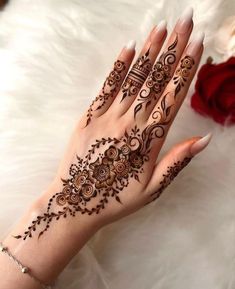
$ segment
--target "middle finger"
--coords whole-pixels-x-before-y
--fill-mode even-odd
[[[175,27],[167,43],[166,47],[161,55],[154,65],[149,75],[135,100],[126,114],[126,117],[130,119],[134,117],[142,121],[146,121],[153,108],[160,97],[166,86],[171,79],[173,75],[177,65],[186,46],[188,42],[193,26],[192,15],[193,17],[193,12],[192,8],[187,8],[183,13],[177,22]]]

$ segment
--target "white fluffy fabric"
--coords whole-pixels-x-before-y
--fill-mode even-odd
[[[131,39],[137,39],[139,48],[148,30],[162,19],[167,18],[169,29],[185,7],[191,4],[195,9],[195,31],[202,30],[206,32],[206,49],[202,62],[211,54],[218,61],[222,60],[214,48],[214,36],[224,19],[234,14],[235,4],[234,0],[180,0],[119,0],[115,1],[81,0],[11,0],[0,16],[0,166],[1,170],[0,187],[0,235],[4,237],[26,208],[51,181],[74,124],[96,94],[120,49]],[[180,112],[168,138],[164,151],[168,149],[175,143],[193,135],[203,135],[210,131],[214,134],[213,140],[207,149],[193,160],[157,202],[126,218],[101,230],[82,250],[72,261],[59,278],[57,287],[69,289],[164,289],[226,289],[235,288],[235,149],[235,127],[222,127],[211,120],[200,116],[190,108],[189,101],[193,86]]]

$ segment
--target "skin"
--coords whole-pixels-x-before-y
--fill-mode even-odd
[[[136,93],[130,97],[123,98],[122,84],[134,58],[135,50],[124,47],[117,59],[125,64],[125,68],[121,73],[121,80],[112,96],[108,98],[104,105],[100,109],[96,109],[99,105],[99,100],[95,100],[92,105],[92,114],[87,124],[89,108],[76,125],[63,158],[53,181],[48,188],[30,207],[20,221],[10,233],[3,242],[18,260],[29,267],[34,275],[45,283],[50,284],[55,280],[71,259],[100,228],[108,224],[132,213],[143,207],[155,199],[154,193],[161,188],[161,182],[169,167],[174,167],[176,162],[182,163],[185,158],[191,158],[201,150],[192,153],[192,145],[201,138],[196,136],[175,146],[160,160],[156,163],[159,153],[172,123],[187,93],[190,84],[196,72],[203,50],[203,44],[198,45],[193,51],[188,42],[193,26],[192,20],[184,31],[179,31],[178,22],[164,47],[165,51],[174,41],[178,34],[178,42],[175,51],[176,60],[171,67],[171,78],[169,82],[165,83],[164,87],[147,109],[141,109],[135,119],[134,111],[139,102],[139,94],[141,90],[146,88],[147,77],[141,88],[137,89]],[[139,182],[131,178],[128,186],[118,193],[121,203],[114,198],[109,197],[107,206],[97,214],[78,214],[74,218],[68,217],[52,222],[47,232],[38,239],[37,235],[39,227],[32,237],[25,240],[12,237],[23,233],[36,217],[44,214],[49,200],[55,193],[63,191],[63,183],[60,179],[68,179],[70,166],[77,162],[76,155],[83,159],[86,155],[89,147],[98,140],[103,138],[114,137],[122,141],[126,131],[130,133],[131,129],[137,125],[141,132],[154,121],[153,114],[161,104],[165,95],[165,106],[171,106],[168,122],[164,126],[164,133],[162,137],[153,139],[148,154],[149,160],[143,164],[143,172],[139,173]],[[0,253],[0,287],[10,289],[31,289],[42,288],[26,274],[22,274],[6,255]],[[160,33],[155,27],[148,36],[140,53],[139,57],[143,56],[150,47],[149,61],[152,68],[162,47],[167,34],[166,30]],[[190,70],[184,85],[177,95],[177,100],[174,97],[176,86],[173,79],[174,75],[180,67],[182,58],[189,55],[195,63]],[[107,150],[109,146],[105,146],[94,152],[94,159]],[[88,209],[96,206],[99,196],[90,200],[87,204]],[[53,201],[51,210],[58,211],[58,205]],[[99,95],[103,93],[101,88]]]

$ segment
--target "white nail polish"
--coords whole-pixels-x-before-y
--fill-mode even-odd
[[[166,30],[167,23],[166,20],[161,20],[157,26],[158,27],[156,27],[158,31],[162,30]]]
[[[187,33],[190,28],[192,24],[193,10],[193,8],[191,7],[187,7],[183,12],[178,20],[175,28],[176,32],[181,33]]]
[[[203,42],[205,37],[205,33],[203,32],[199,32],[192,40],[189,45],[187,49],[187,54],[191,56],[196,56],[197,54],[200,50],[203,44]]]
[[[180,20],[185,20],[192,19],[193,15],[193,8],[191,7],[186,7],[183,11],[179,19]]]
[[[207,147],[207,146],[210,142],[212,137],[212,133],[208,133],[207,135],[201,138],[192,144],[191,149],[190,147],[190,151],[192,155],[193,156],[194,156],[200,152]]]
[[[125,47],[126,47],[127,50],[135,50],[136,42],[135,40],[130,40]]]

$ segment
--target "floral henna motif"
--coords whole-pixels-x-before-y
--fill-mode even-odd
[[[14,236],[19,239],[23,238],[24,240],[31,236],[40,224],[44,223],[44,229],[39,233],[39,237],[49,229],[52,220],[59,220],[61,217],[74,216],[78,213],[91,215],[98,214],[100,210],[104,209],[110,198],[114,198],[121,204],[119,193],[129,185],[130,179],[133,179],[139,182],[139,175],[143,172],[145,163],[149,160],[149,156],[152,140],[156,138],[162,138],[165,133],[165,127],[169,121],[169,113],[167,117],[165,110],[169,110],[166,103],[162,103],[162,116],[160,120],[149,125],[142,131],[136,126],[119,139],[113,138],[103,138],[95,142],[88,151],[87,155],[83,159],[77,156],[77,162],[71,165],[69,172],[69,179],[62,179],[63,185],[62,191],[57,193],[52,196],[48,203],[47,210],[44,214],[36,218],[22,235]]]
[[[180,91],[182,87],[184,87],[185,84],[190,74],[190,71],[195,63],[194,59],[191,57],[187,55],[181,61],[180,66],[176,71],[175,75],[173,78],[174,84],[176,85],[175,92],[175,98]]]
[[[160,188],[155,192],[151,194],[151,198],[153,195],[154,199],[150,202],[148,202],[148,204],[159,198],[162,193],[170,184],[180,172],[184,167],[188,165],[191,160],[191,158],[186,157],[183,161],[179,161],[173,164],[175,165],[168,167],[167,172],[166,174],[163,174],[163,178],[161,182],[160,183]]]
[[[171,106],[172,107],[175,103],[176,97],[177,95],[184,86],[188,79],[190,75],[190,71],[195,63],[193,58],[189,56],[185,56],[181,61],[180,67],[176,70],[175,75],[173,78],[173,81],[175,85],[175,88],[173,93],[169,92],[165,95],[162,98],[161,103],[161,107],[158,106],[153,112],[151,116],[152,116],[152,119],[158,122],[160,118],[160,121],[162,116],[162,111],[164,111],[166,115],[167,118],[170,113]],[[165,107],[164,107],[167,102],[168,106],[166,110]],[[171,105],[168,103],[172,103]]]
[[[87,112],[87,117],[86,126],[89,124],[92,118],[93,112],[94,110],[98,110],[102,108],[104,106],[108,99],[113,97],[117,91],[118,88],[122,79],[121,75],[122,73],[125,69],[126,68],[124,62],[118,60],[114,63],[114,67],[113,69],[105,81],[102,88],[102,92],[94,99]]]
[[[168,124],[171,122],[173,113],[171,113],[173,104],[169,104],[168,93],[162,99],[158,108],[153,114],[153,122],[146,127],[142,131],[136,126],[129,131],[125,132],[124,136],[119,139],[110,137],[97,140],[91,146],[87,154],[83,159],[77,156],[77,162],[71,165],[68,179],[62,179],[63,185],[62,191],[53,195],[49,201],[46,212],[36,218],[22,235],[15,236],[15,238],[24,240],[31,237],[41,223],[45,228],[39,233],[38,237],[48,230],[52,221],[69,216],[75,217],[77,213],[90,215],[95,214],[99,214],[105,207],[111,198],[115,198],[117,202],[122,203],[119,194],[122,191],[129,185],[131,179],[139,181],[139,176],[144,170],[144,165],[149,159],[152,141],[157,138],[162,138],[165,136]],[[191,159],[186,158],[182,163],[177,163],[172,167],[168,168],[168,173],[165,175],[160,188],[156,193],[156,198],[160,195],[163,190],[178,173]],[[192,69],[187,59],[191,59],[190,63],[194,64],[193,58],[185,57],[181,64],[181,69]],[[179,92],[182,86],[182,81],[185,82],[186,78],[181,79],[182,73],[178,71],[179,78],[175,79],[176,88],[174,94],[175,97],[178,84],[181,82]]]
[[[135,96],[140,88],[141,88],[147,77],[151,69],[151,62],[149,57],[150,47],[145,54],[138,58],[136,62],[133,66],[124,82],[122,86],[122,91],[123,95],[121,101],[125,99],[127,97]]]
[[[146,86],[140,91],[138,101],[140,102],[136,106],[134,110],[134,116],[136,117],[137,113],[141,110],[144,103],[146,108],[153,102],[151,101],[156,101],[165,87],[168,82],[170,81],[171,77],[171,72],[172,66],[176,61],[176,51],[175,49],[177,45],[178,41],[178,36],[176,35],[174,42],[168,47],[167,51],[162,54],[159,59],[154,66],[148,77],[146,82]]]

